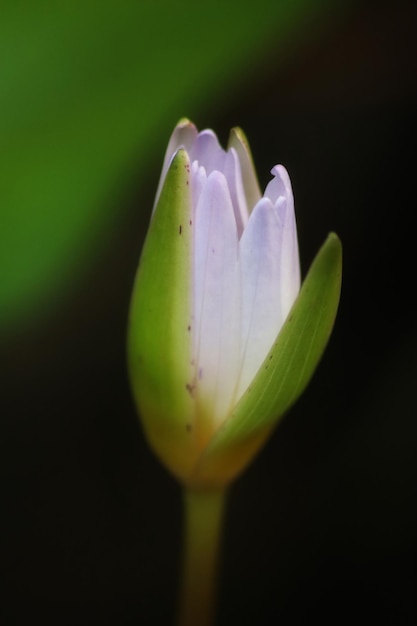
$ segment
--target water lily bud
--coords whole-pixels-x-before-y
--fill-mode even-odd
[[[300,270],[293,196],[288,174],[281,164],[271,168],[272,178],[261,195],[246,138],[239,129],[232,130],[227,151],[222,149],[212,130],[199,132],[189,120],[182,120],[175,129],[168,145],[149,229],[134,285],[128,328],[128,366],[133,393],[148,442],[165,465],[184,485],[213,487],[227,484],[246,466],[267,437],[278,420],[302,392],[312,375],[328,340],[336,314],[341,284],[341,245],[336,235],[330,235],[316,257],[300,291]]]

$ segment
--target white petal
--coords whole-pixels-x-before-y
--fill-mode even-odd
[[[174,156],[180,147],[183,147],[189,154],[192,147],[197,136],[197,129],[189,120],[185,119],[179,122],[175,128],[170,138],[164,159],[161,175],[159,181],[153,208],[154,210],[158,201],[168,168]]]
[[[196,360],[197,365],[196,380],[197,404],[206,415],[217,422],[221,421],[227,414],[231,406],[235,389],[239,365],[239,283],[237,271],[237,262],[238,240],[233,209],[225,177],[220,172],[214,171],[208,177],[207,182],[201,194],[194,218],[194,277]]]
[[[281,311],[281,275],[280,271],[282,226],[269,198],[262,198],[255,207],[240,241],[240,263],[242,286],[241,356],[242,360],[241,371],[236,400],[240,397],[250,383],[266,356],[283,322]]]

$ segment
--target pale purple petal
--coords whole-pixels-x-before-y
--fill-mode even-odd
[[[264,360],[276,337],[283,322],[281,311],[281,274],[280,270],[282,237],[283,229],[276,211],[268,198],[262,198],[255,207],[240,241],[240,263],[242,287],[241,356],[241,370],[236,400],[240,397],[252,380]]]
[[[191,165],[191,182],[192,204],[193,207],[197,207],[202,190],[205,185],[207,180],[207,176],[206,171],[204,167],[199,165],[198,161],[194,161]]]
[[[222,419],[231,408],[239,367],[240,352],[239,347],[240,335],[239,330],[239,284],[237,266],[237,249],[238,243],[236,225],[232,204],[225,177],[222,173],[214,171],[208,177],[194,214],[194,288],[195,316],[196,390],[197,404],[208,418],[216,422]]]
[[[199,162],[199,164],[204,166],[208,175],[215,170],[222,172],[224,168],[224,163],[226,154],[224,150],[222,149],[214,132],[210,130],[204,130],[198,134],[192,146],[189,154],[191,162],[195,160]]]
[[[264,196],[270,199],[274,205],[279,197],[285,197],[292,196],[292,192],[290,180],[287,172],[282,165],[277,165],[272,168],[271,173],[274,177],[268,184],[265,191]]]
[[[301,280],[297,232],[295,216],[293,195],[289,178],[285,169],[281,166],[277,166],[271,171],[284,182],[286,193],[285,198],[279,198],[274,207],[282,227],[280,263],[281,303],[281,314],[284,321],[298,294]]]

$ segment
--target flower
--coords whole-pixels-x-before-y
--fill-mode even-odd
[[[253,389],[263,367],[265,372],[271,364],[281,331],[300,290],[300,270],[293,196],[289,176],[281,164],[271,169],[273,177],[261,196],[246,138],[239,129],[232,130],[227,151],[222,149],[213,130],[199,132],[191,122],[182,119],[172,134],[165,157],[150,227],[139,267],[132,300],[128,341],[130,378],[140,414],[150,443],[162,460],[181,481],[198,485],[227,482],[239,472],[270,432],[271,424],[263,424],[262,414],[254,417],[254,424],[244,436],[233,437],[214,465],[210,447],[224,449],[221,432],[239,431],[239,421],[245,424],[252,408],[238,416],[241,405],[248,404],[247,396],[265,395],[262,381]]]
[[[163,183],[168,165],[180,147],[185,149],[189,158],[189,183],[191,190],[191,213],[193,245],[191,265],[192,277],[192,305],[191,318],[193,378],[189,388],[196,402],[195,420],[202,413],[216,427],[225,419],[246,389],[264,360],[286,317],[298,293],[300,285],[300,273],[293,196],[288,175],[282,165],[276,165],[271,172],[274,177],[267,187],[262,198],[256,179],[256,175],[239,134],[235,133],[233,137],[239,151],[233,145],[226,151],[221,148],[215,134],[210,129],[198,133],[194,125],[187,121],[179,125],[173,133],[167,153],[167,162],[160,179]],[[246,184],[251,188],[245,193],[243,174],[244,165],[247,173]]]

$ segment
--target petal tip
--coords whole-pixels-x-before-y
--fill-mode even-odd
[[[184,118],[180,118],[180,119],[176,125],[176,128],[181,129],[187,128],[191,128],[196,129],[196,127],[194,123],[190,121],[187,117],[182,117]]]
[[[278,164],[274,166],[273,167],[270,172],[274,177],[279,177],[282,181],[286,186],[291,185],[289,175],[287,170],[282,164]]]

